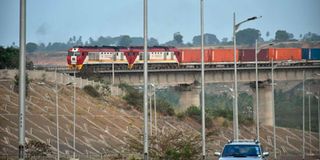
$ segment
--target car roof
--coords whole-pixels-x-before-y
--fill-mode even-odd
[[[260,145],[260,142],[256,140],[231,140],[233,141],[227,141],[229,142],[225,145]]]
[[[226,144],[227,145],[259,145],[259,143],[251,142],[234,142]]]

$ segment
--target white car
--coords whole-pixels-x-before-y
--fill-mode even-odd
[[[263,152],[262,146],[260,145],[259,141],[253,140],[239,140],[235,141],[229,141],[224,147],[222,154],[219,152],[215,152],[214,155],[219,157],[219,160],[265,160],[266,158],[269,154],[268,152]]]

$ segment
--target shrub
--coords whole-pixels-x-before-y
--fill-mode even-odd
[[[171,116],[175,115],[174,109],[172,107],[168,102],[162,99],[158,99],[157,102],[157,111],[159,111],[159,112],[164,114],[165,115]]]
[[[184,120],[186,116],[185,112],[181,112],[181,113],[176,114],[177,118],[180,120]]]
[[[122,98],[124,99],[128,102],[127,103],[135,107],[136,110],[142,111],[143,109],[143,93],[139,92],[138,90],[127,84],[120,84],[119,87],[121,89],[125,91],[126,91],[126,95]],[[166,101],[162,99],[158,98],[156,101],[157,107],[157,112],[163,113],[165,115],[172,116],[175,114],[174,110],[170,104]],[[152,105],[154,104],[154,101],[151,101]]]
[[[48,157],[53,154],[53,152],[49,145],[45,143],[35,140],[30,140],[26,145],[26,159],[43,158]]]
[[[19,93],[19,79],[20,79],[18,74],[16,74],[14,78],[14,91],[17,93]],[[25,87],[26,91],[26,96],[28,96],[29,86],[30,81],[28,77],[28,74],[26,74],[25,81],[26,89]]]
[[[164,132],[159,132],[157,135],[149,136],[149,140],[150,144],[149,149],[149,153],[150,159],[166,159],[187,160],[185,159],[192,160],[196,160],[200,159],[201,147],[201,143],[200,135],[186,131],[182,131],[178,130],[169,129]],[[142,141],[129,137],[127,143],[129,148],[131,152],[138,153],[143,156],[143,146]],[[139,137],[143,138],[143,134],[141,133],[134,137]]]
[[[195,120],[199,123],[201,123],[201,112],[200,108],[195,106],[193,106],[189,107],[186,111],[186,115],[191,118]]]
[[[92,97],[96,98],[101,97],[100,93],[92,86],[91,85],[88,85],[84,86],[83,90],[89,95]]]
[[[130,86],[126,84],[121,84],[120,83],[119,88],[125,91],[126,93],[126,95],[122,98],[127,101],[127,103],[133,106],[134,106],[134,108],[140,111],[144,110],[143,109],[143,94],[141,93],[136,89],[131,86]]]

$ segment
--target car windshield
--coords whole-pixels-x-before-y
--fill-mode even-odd
[[[231,157],[229,156],[236,157],[246,157],[251,156],[255,157],[259,156],[261,152],[260,151],[260,147],[257,145],[236,145],[232,144],[234,145],[226,145],[223,151],[222,156],[223,157]]]

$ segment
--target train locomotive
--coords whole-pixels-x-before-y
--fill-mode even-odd
[[[84,70],[93,69],[98,70],[111,69],[112,65],[116,69],[120,69],[124,70],[129,69],[139,69],[143,68],[144,58],[144,52],[143,47],[126,47],[104,46],[100,47],[82,46],[78,46],[72,48],[68,50],[67,62],[70,69],[77,70]],[[148,47],[148,62],[151,68],[157,69],[158,68],[176,68],[179,64],[178,60],[181,55],[181,51],[174,47],[158,46],[154,46],[152,47]]]
[[[131,47],[109,46],[94,47],[90,46],[76,46],[68,50],[67,60],[68,66],[71,70],[88,71],[97,71],[95,72],[110,70],[113,68],[116,70],[130,70],[143,69],[144,57],[144,49],[140,46]],[[151,47],[148,47],[148,69],[173,69],[196,68],[200,68],[201,64],[201,50],[198,48],[179,48],[164,46],[155,46]],[[287,60],[292,65],[315,65],[320,66],[320,48],[266,48],[260,50],[257,55],[259,66],[270,66],[271,62],[279,63]],[[206,68],[218,68],[225,67],[223,68],[233,67],[234,61],[234,53],[233,49],[227,48],[222,49],[220,48],[206,48],[204,51],[204,61]],[[236,49],[236,58],[237,64],[241,67],[252,66],[255,62],[255,49]]]

